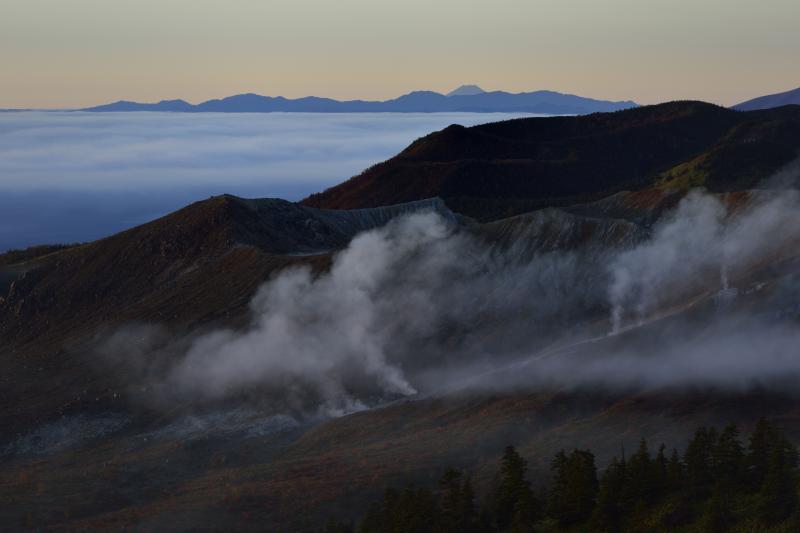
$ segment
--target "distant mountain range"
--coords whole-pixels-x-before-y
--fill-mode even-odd
[[[469,96],[481,94],[485,94],[486,91],[476,85],[461,85],[461,86],[446,94],[446,96]]]
[[[748,111],[772,108],[787,105],[800,105],[800,88],[789,91],[758,97],[733,106],[733,110]]]
[[[552,114],[579,115],[600,112],[609,112],[638,107],[637,103],[631,100],[618,101],[602,100],[545,90],[519,93],[511,93],[503,91],[485,91],[475,84],[465,84],[445,94],[429,91],[414,91],[396,98],[383,101],[353,100],[342,101],[329,98],[311,96],[293,99],[280,96],[265,96],[252,93],[240,94],[193,104],[181,99],[163,100],[153,103],[146,103],[122,100],[111,103],[77,110],[92,112],[127,112],[140,111],[163,112],[223,112],[227,113],[258,112],[354,113],[387,112],[403,113],[414,112],[518,112]],[[789,105],[800,105],[800,87],[789,91],[757,97],[729,107],[734,110],[745,111],[767,109]],[[0,112],[30,111],[34,109],[0,109]]]
[[[551,114],[580,114],[615,111],[639,106],[633,101],[607,101],[543,90],[523,93],[510,93],[502,91],[486,92],[476,85],[464,85],[446,95],[430,91],[415,91],[393,99],[382,101],[351,100],[343,101],[313,96],[294,99],[266,96],[249,93],[211,100],[195,105],[182,100],[163,100],[157,103],[143,103],[124,101],[82,109],[82,111],[99,112],[163,111],[170,112],[298,112],[321,113],[386,112],[521,112]]]

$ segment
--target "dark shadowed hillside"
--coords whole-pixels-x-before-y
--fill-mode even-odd
[[[641,189],[657,185],[682,188],[703,185],[716,192],[751,187],[796,157],[800,132],[800,109],[789,108],[755,113],[740,113],[701,102],[675,102],[610,113],[575,117],[520,119],[466,128],[455,125],[417,140],[400,154],[339,185],[303,200],[309,206],[344,209],[386,205],[436,196],[443,198],[452,209],[482,220],[494,219],[544,206],[576,203],[631,189]]]
[[[308,265],[317,270],[328,267],[331,253],[345,246],[356,233],[382,225],[399,214],[436,208],[449,216],[441,202],[433,201],[362,211],[332,212],[310,208],[282,200],[246,200],[231,196],[220,196],[196,203],[160,219],[93,243],[68,248],[42,248],[0,255],[0,338],[0,362],[15,379],[4,381],[0,396],[6,409],[0,417],[0,427],[8,436],[18,428],[88,407],[104,409],[129,377],[122,372],[99,375],[86,356],[87,345],[99,332],[128,323],[160,324],[178,336],[208,324],[241,325],[247,318],[248,303],[259,286],[275,272],[297,265]]]
[[[794,166],[768,183],[772,190],[752,188],[797,157],[800,115],[793,107],[745,114],[697,102],[679,102],[609,114],[509,121],[467,129],[454,126],[420,139],[396,157],[302,203],[221,196],[198,202],[160,219],[95,242],[67,247],[45,247],[0,255],[0,524],[7,529],[87,529],[316,531],[328,516],[347,521],[364,514],[368,502],[387,485],[433,487],[444,467],[461,468],[470,475],[479,498],[492,490],[499,451],[513,444],[527,460],[534,489],[549,484],[549,460],[559,449],[592,448],[599,468],[641,439],[679,447],[697,425],[736,422],[747,432],[759,417],[769,416],[796,442],[799,436],[796,347],[800,344],[800,197],[791,189]],[[715,193],[692,191],[701,184]]]

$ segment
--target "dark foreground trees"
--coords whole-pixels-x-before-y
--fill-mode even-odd
[[[511,445],[503,451],[496,477],[480,507],[476,502],[471,480],[464,472],[447,469],[434,490],[409,486],[402,490],[387,489],[382,500],[374,503],[355,529],[333,522],[323,530],[328,533],[454,533],[566,531],[574,532],[675,531],[720,532],[735,530],[748,531],[800,531],[800,505],[798,501],[798,452],[789,440],[767,420],[759,420],[744,446],[736,426],[730,425],[718,431],[714,428],[698,427],[681,456],[674,448],[669,454],[662,444],[654,455],[644,439],[630,457],[615,457],[599,478],[593,454],[588,450],[559,451],[552,460],[550,478],[535,491],[527,475],[527,462]]]

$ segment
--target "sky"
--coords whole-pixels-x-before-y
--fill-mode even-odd
[[[800,55],[800,2],[793,0],[431,0],[0,0],[0,108],[74,108],[124,99],[143,101],[180,98],[193,102],[245,92],[292,97],[315,95],[339,98],[388,99],[420,88],[445,92],[465,83],[477,83],[487,90],[523,91],[548,89],[606,99],[632,99],[642,104],[678,99],[698,99],[729,105],[760,95],[792,89],[800,85],[797,59]]]

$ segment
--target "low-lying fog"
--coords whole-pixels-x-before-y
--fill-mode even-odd
[[[0,251],[33,245],[93,240],[161,216],[191,202],[224,192],[247,197],[278,197],[295,200],[335,184],[384,159],[393,156],[417,138],[455,123],[467,126],[527,115],[455,113],[412,114],[305,114],[301,113],[241,114],[18,112],[0,114]]]
[[[741,390],[754,386],[787,387],[796,392],[800,367],[796,276],[781,275],[769,290],[753,273],[794,254],[800,238],[800,195],[792,191],[756,193],[747,208],[730,213],[718,196],[696,191],[687,196],[644,237],[620,248],[589,246],[521,254],[519,246],[500,247],[430,211],[402,217],[384,227],[358,235],[335,259],[330,271],[315,277],[307,267],[284,271],[264,284],[251,303],[252,321],[245,330],[210,330],[177,343],[156,324],[125,327],[103,342],[98,352],[118,366],[135,364],[148,387],[147,399],[169,405],[214,402],[254,395],[279,412],[318,412],[336,416],[392,399],[466,388],[502,390],[543,387],[718,387]],[[654,324],[653,320],[672,314],[674,318]],[[691,313],[692,301],[706,301]]]

